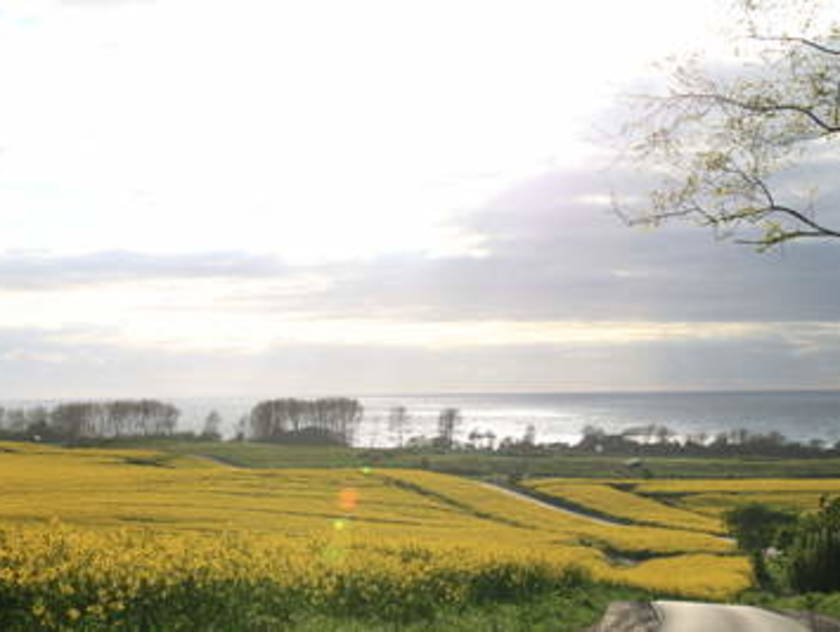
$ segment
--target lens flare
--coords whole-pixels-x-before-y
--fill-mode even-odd
[[[344,488],[339,494],[339,505],[342,510],[349,512],[355,510],[358,503],[358,492],[352,488]]]

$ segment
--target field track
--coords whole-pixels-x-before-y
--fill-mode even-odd
[[[236,470],[247,469],[230,461],[210,455],[202,454],[198,454],[194,455],[190,455],[194,458],[212,463],[218,466]]]
[[[618,521],[612,521],[597,517],[590,514],[562,507],[540,500],[529,495],[503,486],[485,482],[479,482],[479,484],[487,488],[503,492],[520,500],[572,516],[585,519],[601,525],[610,526],[626,526],[626,524]]]

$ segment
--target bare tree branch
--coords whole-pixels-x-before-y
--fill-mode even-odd
[[[806,38],[800,37],[778,36],[753,36],[753,39],[759,41],[774,41],[792,43],[798,43],[828,55],[840,56],[840,49],[834,49],[818,43]]]
[[[840,232],[827,228],[810,219],[799,211],[782,205],[775,205],[766,209],[771,212],[776,212],[785,214],[793,218],[797,221],[814,229],[812,233],[803,233],[802,236],[815,236],[840,238]]]
[[[827,123],[818,116],[810,109],[804,106],[792,104],[783,104],[763,105],[741,101],[722,94],[706,94],[698,93],[694,94],[688,93],[686,94],[672,94],[671,98],[689,100],[707,100],[732,105],[745,110],[761,114],[766,114],[784,112],[793,112],[801,114],[812,120],[818,126],[830,134],[840,132],[840,126]]]

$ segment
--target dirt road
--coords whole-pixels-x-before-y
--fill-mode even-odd
[[[539,505],[546,508],[590,521],[599,524],[609,526],[626,526],[626,523],[610,521],[581,512],[548,503],[528,495],[502,486],[487,482],[479,482],[479,484],[491,489],[505,493],[524,501]]]
[[[793,619],[765,610],[750,606],[670,601],[654,601],[652,604],[661,622],[657,632],[808,632],[808,627]]]

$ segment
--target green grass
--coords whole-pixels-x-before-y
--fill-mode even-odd
[[[473,477],[503,477],[515,473],[523,473],[527,476],[638,478],[643,472],[626,467],[624,457],[571,454],[522,457],[479,452],[438,453],[431,451],[353,448],[334,446],[279,445],[248,442],[203,442],[152,439],[148,440],[127,440],[109,445],[157,449],[181,455],[207,455],[242,467],[267,468],[390,467],[412,469],[425,469]],[[800,459],[732,457],[726,458],[685,457],[652,457],[643,459],[647,475],[659,478],[757,478],[840,477],[840,458]]]
[[[817,593],[783,596],[775,595],[764,592],[751,591],[742,595],[741,599],[743,603],[781,610],[803,612],[816,612],[833,618],[840,619],[840,593]]]
[[[600,619],[611,601],[646,601],[657,598],[639,590],[605,585],[593,584],[582,588],[538,596],[533,599],[516,603],[494,603],[462,610],[447,610],[437,613],[434,618],[404,623],[388,622],[374,619],[360,620],[341,618],[311,617],[292,622],[286,630],[290,632],[439,632],[443,631],[452,632],[580,632]]]

